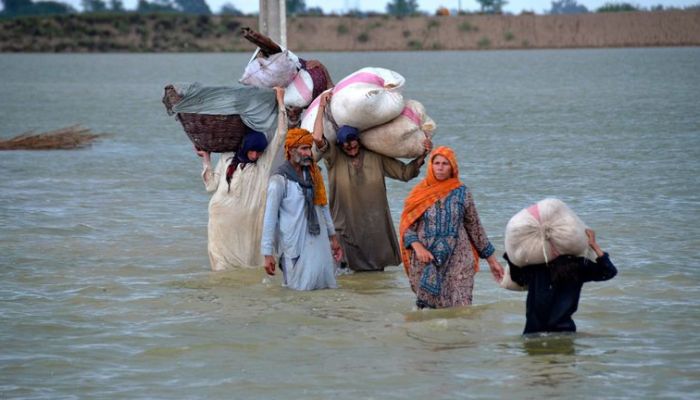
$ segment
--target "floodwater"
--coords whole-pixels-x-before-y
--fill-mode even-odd
[[[340,289],[299,293],[281,287],[279,277],[266,281],[262,269],[210,273],[206,248],[207,196],[200,178],[200,163],[179,124],[165,113],[160,101],[163,85],[196,80],[208,85],[226,85],[238,80],[250,54],[117,54],[95,55],[0,54],[0,136],[7,137],[30,130],[45,131],[77,123],[111,135],[87,150],[2,152],[0,164],[0,398],[49,399],[217,399],[592,398],[700,398],[700,67],[700,48],[598,49],[594,50],[300,54],[326,63],[335,81],[366,65],[395,69],[406,77],[405,97],[421,101],[438,125],[434,144],[452,146],[459,155],[461,178],[472,189],[482,221],[499,254],[503,252],[503,232],[508,219],[522,208],[549,195],[563,199],[593,228],[620,271],[614,280],[586,285],[576,317],[577,335],[522,339],[525,294],[499,289],[486,271],[477,274],[473,307],[418,312],[402,268],[339,277]],[[390,182],[387,189],[396,223],[404,200],[413,183]]]

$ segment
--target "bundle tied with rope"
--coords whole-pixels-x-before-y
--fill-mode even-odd
[[[513,216],[507,224],[505,234],[505,248],[512,263],[517,266],[522,267],[529,265],[546,264],[550,262],[560,255],[584,256],[589,258],[596,259],[589,247],[586,232],[587,227],[583,222],[563,201],[553,198],[546,198],[529,207],[522,210]]]

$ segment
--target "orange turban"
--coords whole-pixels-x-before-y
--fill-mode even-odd
[[[411,249],[404,246],[403,237],[406,230],[416,221],[434,204],[439,200],[445,198],[451,191],[463,185],[459,178],[459,169],[456,157],[452,149],[445,146],[441,146],[433,150],[429,158],[427,174],[425,178],[414,187],[406,199],[400,222],[399,231],[399,235],[402,259],[407,275],[409,271]],[[434,174],[432,162],[437,155],[445,157],[450,163],[452,170],[452,176],[442,181],[438,181]],[[476,255],[476,269],[478,272],[478,255]],[[473,245],[471,250],[475,251]]]
[[[288,161],[290,158],[292,149],[302,145],[313,145],[313,136],[308,130],[301,128],[294,128],[289,130],[288,130],[285,141],[285,155]],[[322,206],[328,204],[325,188],[321,171],[317,164],[312,160],[310,168],[311,176],[314,188],[314,204]]]

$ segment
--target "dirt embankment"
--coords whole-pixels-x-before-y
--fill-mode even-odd
[[[370,51],[553,48],[677,46],[700,46],[700,11],[663,11],[658,12],[604,13],[554,16],[530,15],[509,16],[493,15],[467,15],[463,16],[396,18],[387,16],[367,18],[335,17],[292,17],[287,20],[288,47],[296,51]],[[0,20],[0,51],[85,52],[128,51],[135,52],[250,51],[254,47],[240,36],[240,27],[247,26],[257,29],[257,18],[245,17],[123,14],[119,15],[84,15]]]

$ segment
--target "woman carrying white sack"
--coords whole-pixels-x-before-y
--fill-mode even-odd
[[[586,227],[580,219],[562,202],[556,199],[545,199],[521,211],[511,218],[506,228],[505,244],[506,250],[504,257],[508,262],[510,277],[514,283],[528,289],[526,304],[526,323],[523,334],[529,334],[541,332],[575,332],[577,327],[571,317],[577,310],[583,284],[592,281],[603,281],[611,279],[617,274],[617,270],[609,258],[608,254],[602,251],[595,238],[595,233]],[[595,261],[591,261],[590,251],[595,254]]]

